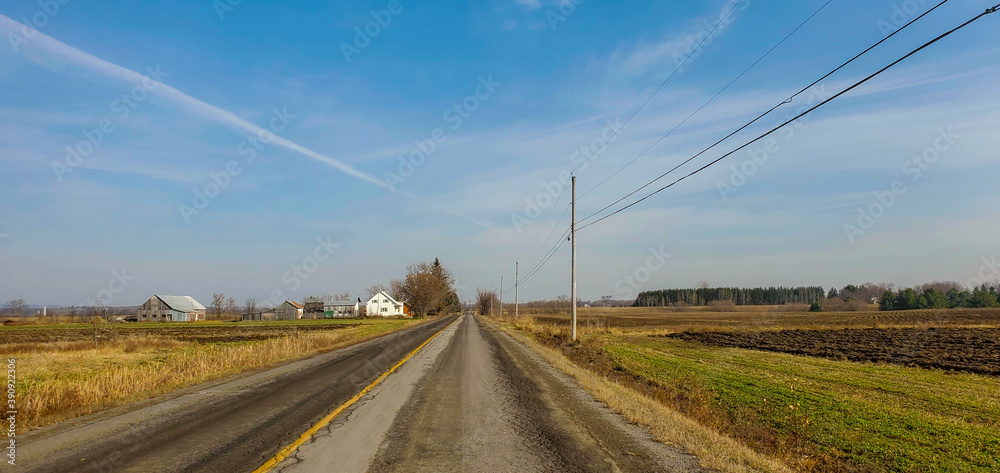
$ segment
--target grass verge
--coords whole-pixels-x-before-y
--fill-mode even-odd
[[[390,319],[355,321],[350,325],[331,324],[330,330],[289,331],[287,335],[261,340],[200,343],[147,333],[122,336],[119,340],[102,342],[98,346],[91,342],[73,341],[6,345],[4,352],[16,360],[18,377],[16,381],[19,430],[27,431],[65,420],[152,397],[178,389],[239,373],[325,352],[367,340],[412,326],[419,321]],[[228,329],[220,325],[219,330]]]
[[[632,423],[646,427],[657,441],[681,447],[699,458],[701,466],[728,473],[767,472],[788,472],[793,471],[781,462],[755,451],[718,431],[707,427],[671,408],[652,397],[632,388],[615,382],[591,370],[580,367],[560,350],[540,343],[532,333],[519,330],[508,324],[500,324],[500,328],[538,353],[557,369],[573,378],[600,401]]]
[[[766,457],[778,458],[798,471],[932,471],[977,472],[1000,471],[1000,378],[892,365],[847,362],[734,348],[717,348],[682,340],[631,333],[584,333],[580,344],[567,343],[564,328],[528,322],[505,325],[546,348],[547,357],[561,356],[561,364],[573,363],[598,380],[585,381],[576,373],[577,380],[610,406],[632,401],[639,392],[674,414],[645,414],[623,412],[630,420],[654,429],[663,422],[692,422],[719,435],[725,435]],[[664,436],[665,440],[682,445],[701,457],[706,446],[674,432]],[[725,455],[717,460],[703,458],[707,466],[729,471],[752,467],[741,460],[726,461]],[[619,390],[598,394],[596,387],[613,379]]]

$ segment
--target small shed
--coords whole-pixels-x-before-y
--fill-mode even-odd
[[[304,306],[292,300],[287,300],[275,308],[276,316],[276,320],[298,320],[302,318]]]

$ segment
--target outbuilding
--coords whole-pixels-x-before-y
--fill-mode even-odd
[[[322,317],[327,319],[340,318],[356,318],[359,316],[360,306],[360,298],[358,302],[342,301],[329,301],[324,304],[323,313]]]
[[[275,308],[276,318],[278,320],[298,320],[302,318],[304,306],[294,301],[287,300]]]
[[[140,306],[137,313],[137,319],[141,322],[148,322],[152,321],[161,322],[196,321],[205,321],[206,308],[192,297],[186,296],[154,295]]]

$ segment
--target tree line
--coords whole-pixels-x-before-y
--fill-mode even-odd
[[[938,287],[920,287],[903,289],[897,292],[890,290],[885,291],[880,300],[879,308],[884,311],[926,309],[971,308],[988,308],[1000,306],[998,302],[998,291],[996,286],[984,284],[971,290],[966,289],[956,285],[947,289]]]
[[[736,305],[782,305],[788,303],[799,303],[810,304],[822,300],[827,295],[823,287],[769,287],[747,288],[725,287],[716,288],[702,287],[695,289],[669,289],[646,291],[640,293],[633,304],[634,307],[654,307],[683,305],[700,306],[707,305],[715,301],[731,301]]]

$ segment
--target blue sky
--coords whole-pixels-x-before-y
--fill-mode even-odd
[[[620,2],[520,0],[453,2],[244,2],[229,9],[209,0],[142,2],[76,0],[47,11],[36,1],[7,1],[0,9],[0,261],[0,300],[22,297],[32,304],[139,303],[154,293],[189,294],[205,302],[216,292],[265,300],[350,291],[403,275],[407,264],[437,257],[454,270],[464,300],[478,287],[512,280],[514,261],[521,260],[522,277],[543,257],[566,227],[568,195],[552,185],[611,130],[629,117],[732,6],[733,2]],[[768,148],[746,150],[608,220],[579,232],[580,297],[632,297],[637,290],[691,286],[704,279],[715,285],[838,285],[880,280],[904,284],[998,276],[993,266],[998,230],[1000,159],[999,16],[992,14],[809,116],[793,133],[780,132]],[[701,112],[619,174],[578,201],[582,218],[684,160],[876,41],[897,24],[929,9],[936,1],[835,1]],[[578,173],[580,195],[591,189],[694,111],[824,3],[741,1],[727,20],[635,118]],[[992,5],[979,0],[954,0],[766,119],[678,171],[690,171],[750,139],[817,96],[836,92]],[[568,244],[521,287],[523,300],[568,294]],[[889,205],[872,220],[859,222],[859,208],[878,210],[878,192]],[[29,38],[19,23],[36,26],[40,33]],[[67,159],[67,146],[89,152]],[[155,70],[162,83],[141,79]],[[375,29],[372,10],[387,24]],[[399,165],[414,156],[418,166]]]

